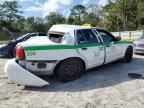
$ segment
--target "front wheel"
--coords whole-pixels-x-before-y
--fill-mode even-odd
[[[83,64],[81,60],[76,58],[72,58],[68,59],[64,61],[61,63],[60,64],[57,68],[56,70],[56,74],[59,80],[63,82],[66,82],[74,80],[80,77],[84,69],[84,68]]]
[[[131,62],[133,55],[133,48],[132,47],[128,47],[125,53],[125,55],[123,59],[123,62],[127,63]]]

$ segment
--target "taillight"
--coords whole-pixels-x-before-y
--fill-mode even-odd
[[[25,55],[23,47],[19,45],[19,46],[16,47],[16,58],[19,59],[24,59],[25,57]]]

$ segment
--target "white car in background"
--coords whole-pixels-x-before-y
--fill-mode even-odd
[[[130,62],[132,60],[133,52],[133,43],[124,41],[120,41],[120,37],[115,37],[109,32],[105,30],[100,28],[87,27],[72,25],[68,25],[63,24],[59,25],[53,25],[48,32],[48,37],[36,37],[32,38],[27,41],[20,43],[16,46],[16,59],[9,60],[5,66],[5,71],[9,79],[15,83],[28,86],[43,86],[48,84],[49,83],[39,77],[39,75],[50,75],[55,74],[60,81],[65,82],[74,80],[78,78],[82,75],[85,70],[98,66],[102,65],[118,60],[122,59],[126,62]]]
[[[144,54],[144,37],[141,38],[134,41],[134,51],[135,53]]]

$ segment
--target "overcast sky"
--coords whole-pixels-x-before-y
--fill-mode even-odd
[[[19,5],[21,5],[21,10],[25,13],[23,13],[25,17],[33,16],[38,17],[43,17],[47,15],[51,12],[53,11],[57,11],[61,13],[66,16],[70,13],[70,9],[75,5],[77,4],[81,4],[87,7],[88,6],[91,4],[96,4],[105,5],[107,2],[107,0],[15,0],[18,1]],[[0,0],[0,3],[3,3],[5,1],[15,1],[13,0]]]

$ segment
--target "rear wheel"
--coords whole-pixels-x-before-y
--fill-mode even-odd
[[[76,58],[71,58],[69,59],[68,59],[60,63],[61,64],[57,67],[56,72],[56,74],[59,80],[63,82],[66,82],[74,80],[80,77],[81,76],[84,69],[84,66],[81,60]]]
[[[127,63],[131,62],[133,55],[133,48],[132,47],[128,47],[125,53],[125,55],[123,59],[124,62]]]
[[[9,49],[8,53],[8,57],[11,58],[15,57],[15,53],[14,49],[10,48],[12,49]]]

